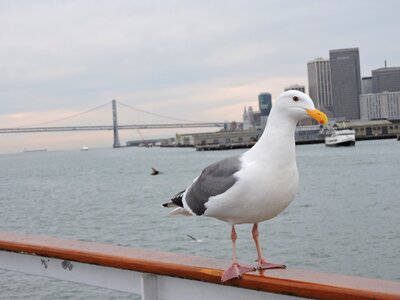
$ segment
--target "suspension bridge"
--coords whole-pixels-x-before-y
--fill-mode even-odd
[[[197,122],[171,117],[163,115],[132,107],[132,106],[119,102],[117,103],[137,111],[166,119],[183,122],[185,123],[150,124],[119,125],[118,126],[117,104],[116,100],[111,100],[112,108],[112,115],[113,125],[101,125],[79,126],[38,126],[41,125],[45,125],[61,121],[82,115],[109,104],[107,103],[89,110],[64,118],[34,125],[9,128],[0,128],[0,134],[13,133],[26,133],[49,132],[83,131],[96,131],[113,130],[113,147],[117,148],[121,147],[119,136],[119,130],[125,130],[132,129],[136,130],[147,129],[186,128],[225,127],[227,122]]]

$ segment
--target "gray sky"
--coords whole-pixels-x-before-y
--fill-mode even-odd
[[[314,0],[280,1],[163,1],[0,1],[0,127],[13,127],[49,121],[81,112],[114,99],[138,108],[183,119],[207,121],[241,120],[244,105],[257,106],[257,94],[268,91],[276,99],[285,87],[294,83],[307,84],[307,62],[317,57],[328,57],[330,49],[360,47],[361,73],[365,77],[374,69],[383,66],[384,60],[391,66],[400,66],[400,48],[398,16],[400,9],[400,1],[318,1]],[[90,133],[0,135],[0,153],[15,152],[32,148],[60,149],[84,146],[110,146],[112,141],[110,132]],[[111,106],[85,117],[52,125],[96,125],[111,124]],[[166,122],[162,120],[120,109],[120,123],[129,124]],[[142,132],[145,137],[157,135],[173,135],[176,130],[159,132]],[[138,133],[122,132],[122,141],[139,138]]]

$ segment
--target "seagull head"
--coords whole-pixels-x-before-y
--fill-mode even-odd
[[[277,100],[273,104],[274,109],[278,110],[296,121],[296,123],[308,117],[315,119],[319,123],[325,125],[328,123],[328,118],[326,114],[315,108],[314,104],[311,98],[307,95],[299,91],[294,90],[290,90],[281,94]]]

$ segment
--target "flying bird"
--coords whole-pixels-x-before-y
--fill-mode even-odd
[[[266,261],[263,255],[259,240],[258,223],[271,219],[281,213],[292,201],[298,188],[299,179],[295,153],[295,132],[296,124],[307,117],[313,118],[321,124],[327,124],[328,118],[324,113],[316,109],[310,97],[299,91],[290,90],[285,92],[273,103],[265,130],[256,144],[245,153],[223,159],[208,166],[202,172],[187,188],[174,196],[164,207],[175,207],[170,215],[192,215],[212,217],[230,224],[233,255],[231,266],[225,270],[221,279],[222,282],[239,277],[243,274],[250,271],[286,267],[280,264],[273,264]],[[235,229],[236,224],[253,224],[252,233],[257,252],[257,267],[251,267],[239,264],[236,259],[236,245],[237,235]]]
[[[194,241],[197,242],[201,243],[203,241],[200,239],[198,239],[189,234],[187,234],[187,238],[188,237]]]

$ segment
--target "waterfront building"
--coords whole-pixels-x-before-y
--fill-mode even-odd
[[[361,93],[364,94],[368,94],[373,93],[372,80],[372,76],[367,76],[369,77],[362,77],[361,82]]]
[[[224,131],[200,133],[176,134],[176,145],[184,147],[213,146],[230,146],[234,145],[239,146],[251,146],[258,140],[262,133],[262,129],[253,129],[248,130],[236,131]],[[297,126],[295,132],[295,137],[296,143],[300,143],[304,144],[324,141],[320,133],[321,129],[319,125],[313,125],[311,126]],[[209,147],[209,149],[217,149],[220,147]]]
[[[398,92],[387,92],[371,94],[365,94],[360,96],[360,101],[361,119],[365,120],[378,119],[383,119],[400,120],[400,91]]]
[[[224,145],[242,143],[248,143],[257,141],[261,135],[262,131],[261,130],[251,129],[252,130],[232,131],[224,131],[212,132],[198,133],[180,134],[176,134],[176,144],[180,146],[192,146],[194,147],[200,145]]]
[[[400,91],[400,67],[386,67],[372,70],[372,83],[373,93],[391,92],[395,92]]]
[[[325,112],[329,117],[333,117],[333,110],[332,93],[331,84],[330,63],[328,59],[317,58],[307,63],[308,77],[309,92],[309,96],[313,99],[317,108]]]
[[[295,138],[296,144],[304,144],[321,142],[325,139],[324,138],[321,134],[321,129],[320,125],[314,125],[309,124],[305,125],[301,125],[296,127],[295,134]]]
[[[361,93],[361,82],[360,69],[359,48],[349,48],[347,49],[337,49],[329,51],[331,76],[331,81],[333,109],[333,114],[335,118],[343,118],[349,120],[355,120],[360,118],[360,112],[359,97]]]
[[[301,91],[301,92],[305,93],[305,87],[304,85],[294,84],[292,85],[291,85],[287,87],[284,88],[284,91],[293,90]]]
[[[400,120],[384,120],[357,120],[342,122],[336,124],[338,128],[351,128],[355,130],[356,140],[362,140],[380,138],[394,138],[400,134]]]

